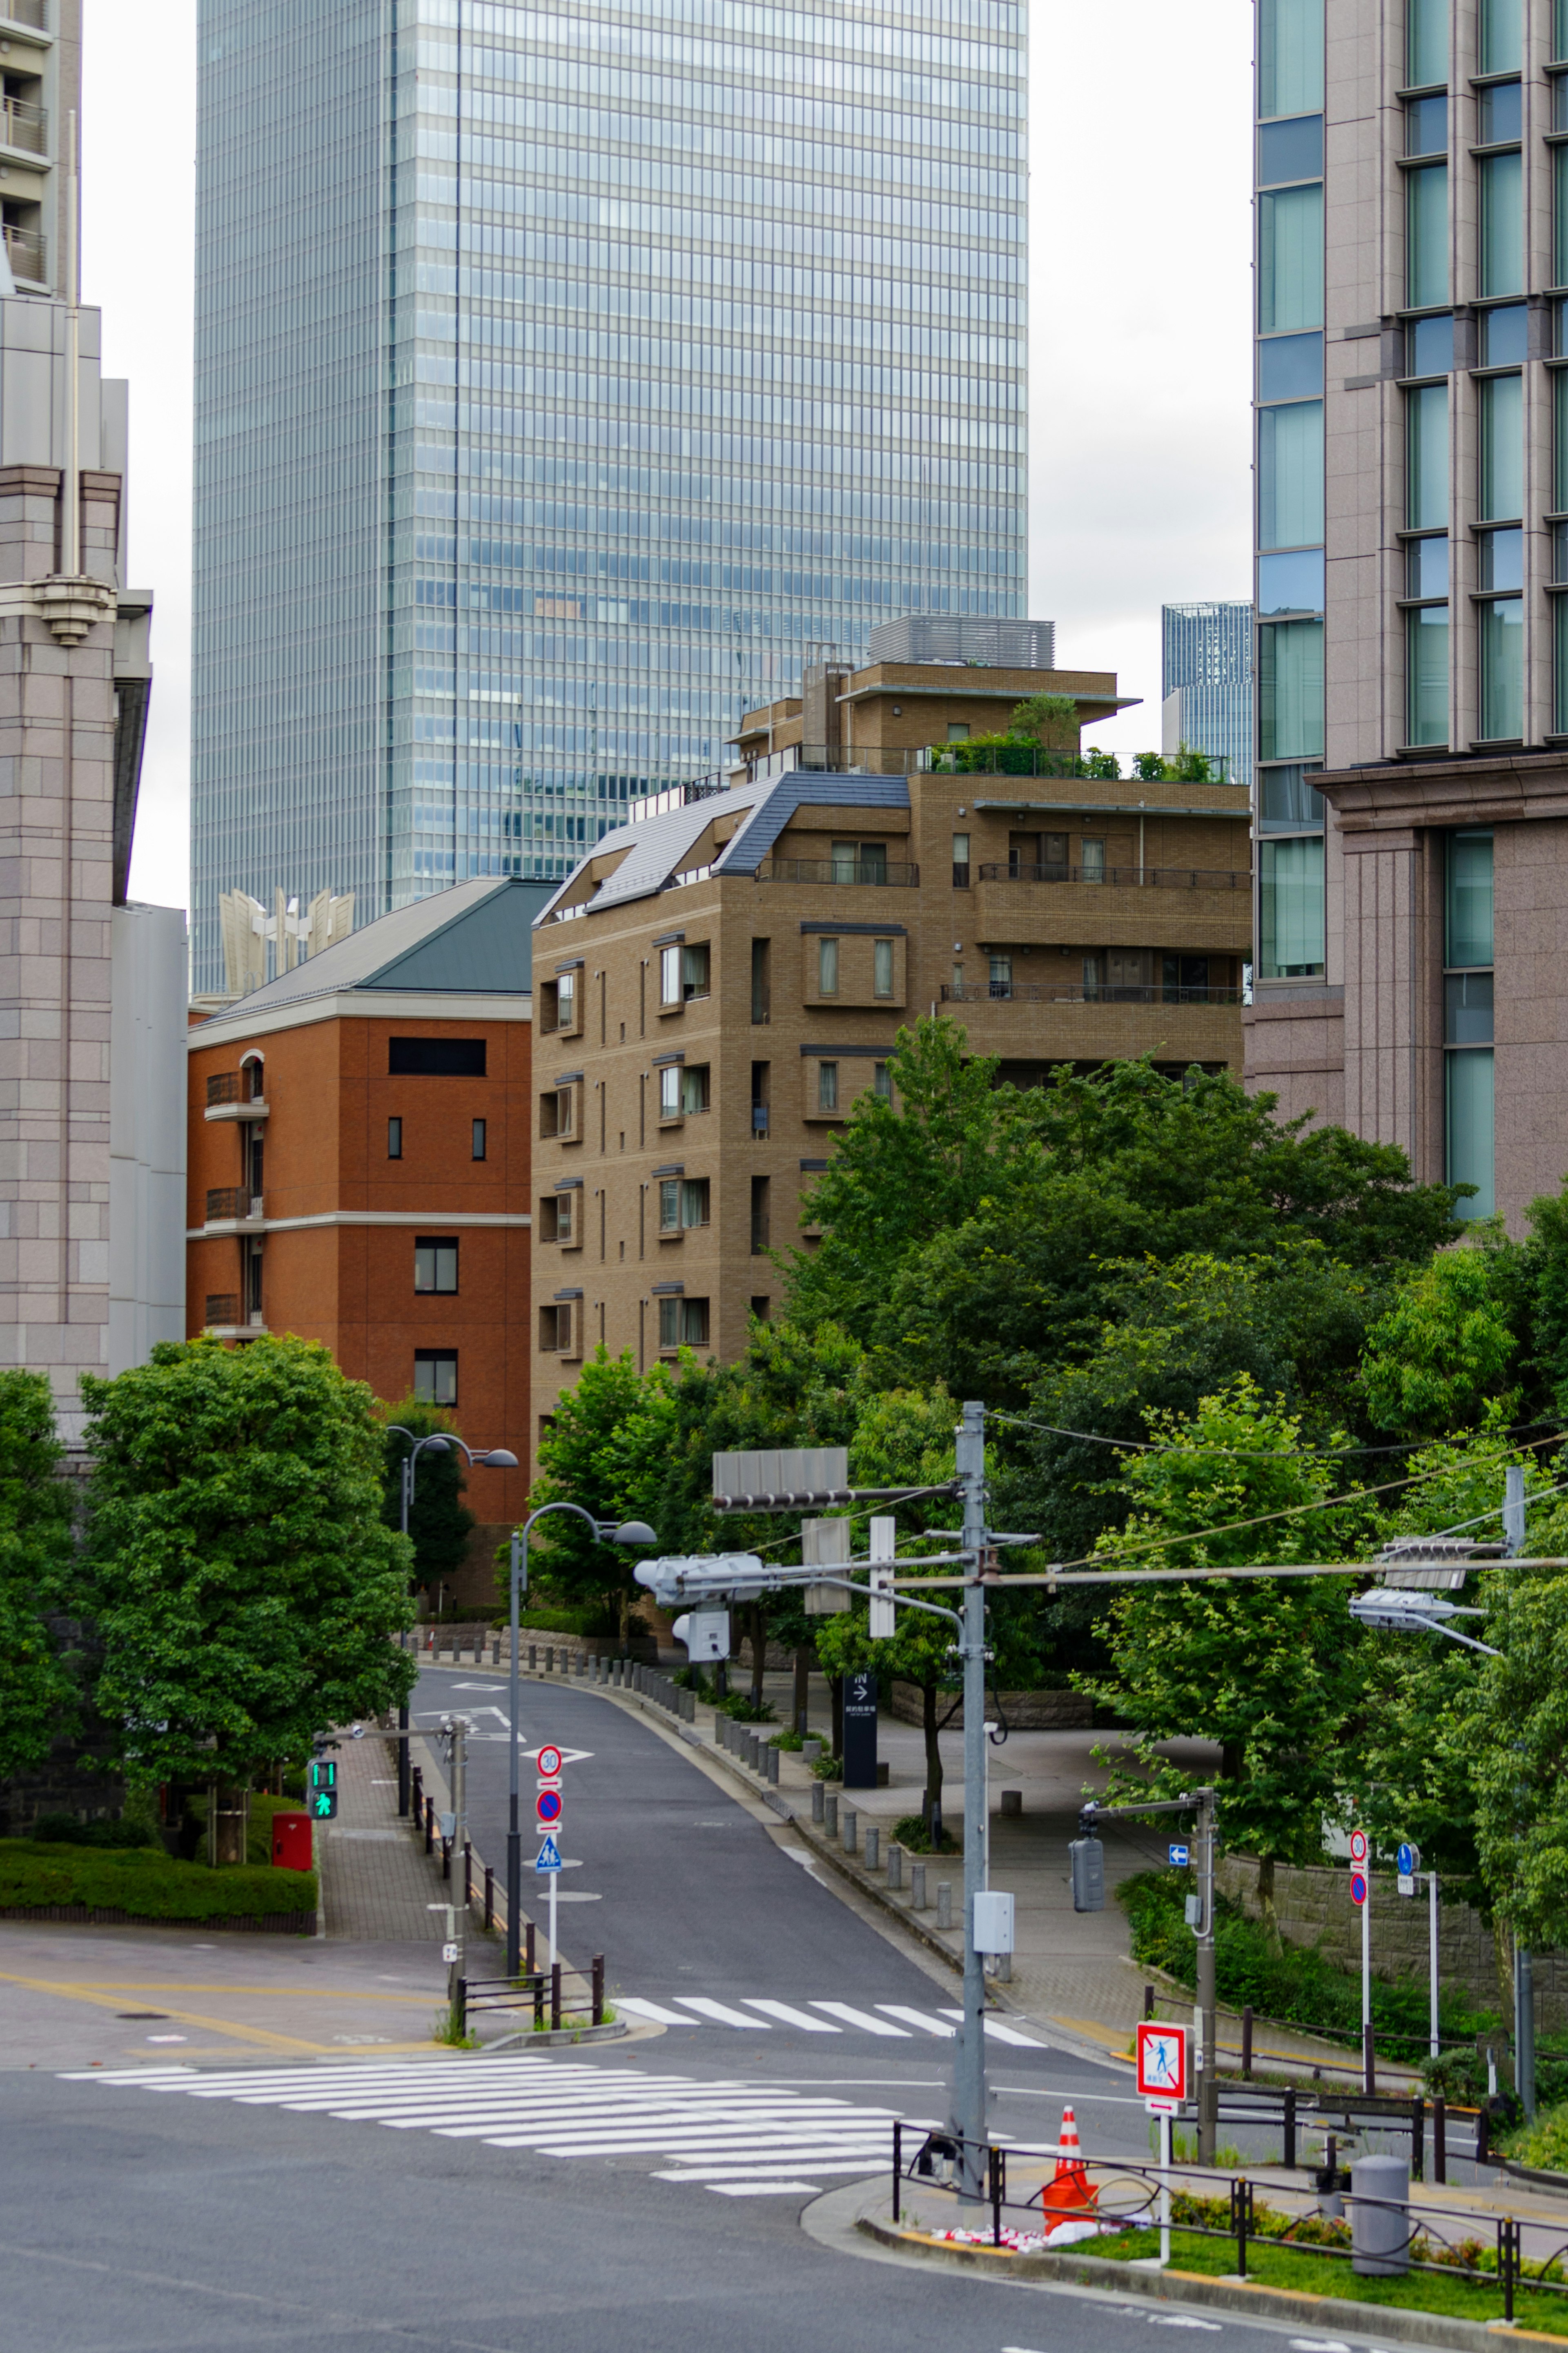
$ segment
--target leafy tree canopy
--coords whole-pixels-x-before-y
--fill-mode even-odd
[[[411,1547],[382,1521],[384,1440],[369,1388],[344,1377],[324,1347],[295,1338],[266,1337],[232,1350],[214,1340],[158,1344],[149,1363],[111,1379],[83,1378],[93,1461],[84,1574],[85,1599],[104,1647],[95,1696],[101,1715],[120,1728],[118,1762],[132,1780],[246,1780],[258,1771],[305,1757],[320,1730],[395,1704],[411,1689],[416,1666],[389,1638],[412,1620],[406,1594]]]
[[[1451,1430],[1472,1420],[1487,1399],[1498,1398],[1521,1351],[1517,1328],[1521,1296],[1519,1253],[1507,1244],[1500,1225],[1437,1253],[1408,1273],[1387,1313],[1370,1332],[1362,1372],[1368,1410],[1374,1426],[1414,1435]]]
[[[58,1474],[62,1450],[57,1439],[49,1383],[43,1376],[11,1368],[0,1374],[0,1774],[11,1775],[44,1764],[54,1738],[69,1729],[76,1715],[76,1690],[48,1621],[65,1605],[71,1578],[71,1494]]]
[[[464,1564],[476,1516],[462,1500],[466,1485],[466,1460],[458,1447],[443,1451],[426,1446],[417,1453],[408,1532],[413,1546],[413,1577],[418,1585],[434,1592]],[[442,1409],[411,1396],[382,1409],[384,1431],[383,1522],[389,1528],[401,1529],[403,1464],[419,1440],[434,1434],[456,1430],[456,1421]]]

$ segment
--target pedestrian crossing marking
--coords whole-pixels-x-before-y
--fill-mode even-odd
[[[773,2031],[774,2023],[795,2031],[821,2034],[849,2031],[890,2039],[909,2039],[913,2031],[942,2040],[953,2040],[955,2021],[962,2024],[963,2010],[944,2008],[928,2011],[903,2005],[878,2003],[874,2011],[844,2002],[808,1998],[805,2003],[742,1995],[735,1998],[744,2008],[710,1997],[673,1995],[664,2001],[616,1994],[616,2007],[637,2019],[666,2027],[715,2024],[750,2032]],[[984,2015],[987,2038],[1026,2050],[1047,2048],[1035,2034],[1023,2031],[988,2011]]]
[[[206,2073],[184,2065],[72,2073],[63,2080],[179,2098],[217,2099],[339,2123],[374,2123],[396,2131],[422,2130],[436,2137],[473,2138],[498,2149],[527,2150],[557,2161],[640,2156],[656,2161],[651,2177],[729,2196],[814,2196],[828,2180],[872,2176],[890,2161],[895,2110],[857,2105],[842,2098],[725,2079],[710,2083],[523,2053],[456,2061],[327,2062],[274,2069]]]

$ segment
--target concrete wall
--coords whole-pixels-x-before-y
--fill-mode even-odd
[[[109,1370],[111,1375],[146,1361],[153,1343],[184,1336],[185,1047],[186,924],[184,910],[128,905],[113,911],[110,1079]]]

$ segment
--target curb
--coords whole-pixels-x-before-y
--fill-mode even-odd
[[[983,2248],[937,2245],[863,2216],[853,2226],[861,2236],[904,2256],[996,2277],[1050,2282],[1150,2301],[1303,2323],[1316,2329],[1338,2328],[1453,2353],[1485,2353],[1502,2338],[1563,2346],[1563,2337],[1499,2322],[1488,2323],[1260,2285],[1251,2286],[1178,2272],[1158,2273],[1092,2257],[1045,2253],[1010,2256]]]
[[[490,2055],[502,2050],[515,2047],[540,2048],[594,2043],[626,2039],[630,2031],[626,2023],[618,2021],[602,2025],[534,2031],[531,2029],[518,2030],[484,2043],[477,2055]]]
[[[1492,2161],[1510,2176],[1525,2183],[1560,2191],[1568,2191],[1568,2174],[1527,2167],[1503,2157],[1494,2156]]]

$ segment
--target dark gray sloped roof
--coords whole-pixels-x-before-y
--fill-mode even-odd
[[[528,994],[531,987],[531,923],[557,886],[514,878],[479,878],[393,911],[218,1013],[202,1027],[205,1035],[226,1021],[247,1022],[271,1008],[352,990],[506,995]]]

